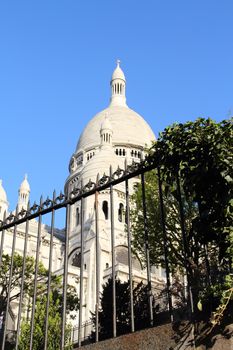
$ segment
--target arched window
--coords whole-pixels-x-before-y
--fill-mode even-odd
[[[128,248],[125,246],[118,246],[115,248],[116,262],[121,264],[129,266],[128,265]],[[132,255],[132,264],[134,268],[134,269],[141,270],[142,268],[141,264],[139,260],[136,256]]]
[[[118,155],[118,149],[116,149],[115,153],[116,151],[116,155]]]
[[[108,220],[108,202],[107,201],[103,201],[102,208],[104,214],[105,220]]]
[[[119,154],[121,157],[122,153],[122,150],[120,149]]]
[[[125,149],[123,149],[123,156],[125,156]]]
[[[72,264],[70,265],[77,267],[79,267],[80,269],[81,265],[81,253],[79,252],[77,252],[74,256],[72,260]]]
[[[119,222],[123,222],[124,220],[124,206],[121,202],[119,205],[118,214],[118,218]]]
[[[78,206],[76,209],[76,225],[77,227],[80,223],[80,209]]]

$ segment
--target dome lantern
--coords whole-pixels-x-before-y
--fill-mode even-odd
[[[114,71],[112,75],[112,78],[110,83],[111,87],[111,101],[110,105],[115,106],[126,106],[126,98],[125,94],[126,86],[126,81],[125,76],[120,66],[120,60],[117,60],[117,66]]]

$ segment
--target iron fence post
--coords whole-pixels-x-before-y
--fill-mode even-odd
[[[50,239],[49,258],[48,277],[47,293],[46,310],[45,329],[45,335],[44,346],[44,350],[47,350],[48,335],[49,319],[50,296],[51,288],[51,279],[52,267],[53,251],[53,247],[54,227],[55,215],[55,211],[53,208],[51,215],[51,222]],[[53,203],[54,203],[56,198],[56,194],[54,190],[53,195]]]
[[[184,211],[182,198],[181,193],[180,181],[178,171],[176,174],[177,190],[179,206],[180,215],[181,223],[182,240],[183,244],[184,255],[185,267],[187,278],[188,296],[188,300],[191,316],[191,322],[193,319],[194,308],[193,305],[193,299],[191,286],[189,273],[188,264],[189,266],[188,255],[188,248],[186,236],[185,223]]]
[[[34,323],[35,312],[36,308],[37,290],[37,286],[39,259],[40,250],[41,242],[41,228],[42,220],[42,216],[41,214],[39,215],[38,228],[37,244],[36,251],[35,269],[34,276],[34,283],[33,294],[32,311],[31,316],[30,335],[30,342],[29,349],[32,350],[33,346]],[[42,206],[43,200],[41,196],[40,203],[40,208],[42,208]]]
[[[96,242],[96,320],[95,329],[96,327],[95,341],[98,342],[99,340],[99,281],[99,248],[100,250],[99,243],[99,213],[98,206],[99,208],[98,199],[98,192],[96,192],[95,195],[95,214]],[[97,185],[98,183],[98,176],[97,178]]]
[[[167,237],[166,226],[164,208],[163,193],[162,188],[162,184],[160,171],[160,167],[158,167],[157,170],[158,177],[159,197],[160,202],[161,220],[163,233],[163,237],[164,257],[166,274],[166,278],[167,290],[168,300],[169,310],[171,322],[173,322],[173,310],[171,292],[170,271],[168,259],[168,242]]]
[[[1,238],[0,253],[0,268],[2,263],[2,258],[4,247],[5,232],[5,228],[4,230],[3,228]],[[6,212],[5,210],[3,217],[3,223],[5,222],[6,216]]]
[[[80,276],[80,299],[79,318],[79,323],[78,342],[78,346],[81,347],[82,335],[82,322],[83,302],[83,271],[84,257],[83,259],[84,253],[84,199],[82,196],[81,201],[81,257]],[[83,185],[81,183],[81,190],[83,189]]]
[[[4,350],[5,346],[6,336],[8,320],[9,307],[10,303],[11,286],[12,280],[13,271],[14,259],[15,248],[16,240],[17,229],[17,225],[15,223],[14,227],[12,245],[11,254],[11,258],[10,269],[8,286],[7,293],[7,301],[5,314],[4,321],[4,327],[3,336],[2,347]],[[18,205],[16,208],[16,218],[18,214]]]
[[[150,258],[149,249],[149,236],[148,231],[147,212],[146,202],[145,183],[145,177],[143,172],[141,175],[142,195],[144,223],[144,233],[145,247],[146,261],[147,275],[148,291],[149,301],[148,299],[149,305],[149,315],[150,325],[153,326],[153,322],[154,322],[153,318],[153,314],[152,295],[151,276]]]
[[[23,260],[22,273],[21,282],[20,293],[19,306],[18,313],[17,324],[16,343],[15,350],[18,350],[19,343],[20,327],[21,318],[23,301],[24,293],[24,285],[25,279],[26,263],[27,251],[28,239],[29,225],[29,221],[27,218],[26,223],[25,234],[24,245]],[[28,206],[27,209],[31,208],[30,207],[30,202],[28,202]]]
[[[115,241],[114,222],[114,204],[113,191],[113,187],[111,183],[110,188],[110,202],[111,222],[111,240],[112,260],[112,287],[113,307],[113,337],[116,337],[117,332],[116,325],[116,280],[115,253]],[[110,167],[110,180],[112,177],[112,167]]]
[[[61,340],[61,347],[60,345],[61,350],[65,349],[65,340],[66,322],[66,318],[67,298],[67,289],[68,269],[68,262],[69,242],[70,222],[70,204],[67,204],[66,211],[66,223],[65,236],[64,257],[64,262],[63,283],[63,296],[62,315],[62,319]]]
[[[126,179],[125,183],[126,203],[126,220],[127,230],[128,250],[128,258],[129,272],[129,276],[130,296],[130,306],[131,326],[131,332],[135,332],[134,312],[133,290],[132,270],[132,259],[131,244],[131,240],[130,219],[130,215],[129,196],[129,186],[128,179]],[[125,171],[127,167],[126,161],[125,164]]]

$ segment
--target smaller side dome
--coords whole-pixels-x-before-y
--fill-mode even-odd
[[[101,125],[101,129],[99,130],[111,130],[112,132],[112,126],[110,121],[108,117],[108,113],[107,115],[106,113],[105,118]]]
[[[108,146],[106,147],[112,146],[112,138],[113,132],[111,122],[110,122],[107,114],[106,113],[105,118],[101,125],[100,132],[101,143],[100,148],[104,147]]]
[[[24,180],[22,182],[19,189],[20,192],[30,192],[30,186],[27,179],[27,174],[25,174]]]
[[[3,187],[2,184],[2,179],[0,179],[0,201],[5,202],[7,202],[7,197],[6,192]]]

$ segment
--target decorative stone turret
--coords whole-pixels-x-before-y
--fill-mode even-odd
[[[112,147],[112,137],[113,133],[112,126],[109,120],[108,115],[107,113],[103,122],[101,125],[100,134],[101,140],[101,144],[100,146],[101,148],[106,147]]]
[[[0,220],[3,220],[5,211],[7,214],[9,204],[7,200],[7,196],[5,191],[2,185],[2,180],[0,180]]]
[[[20,186],[18,193],[18,209],[19,211],[23,209],[27,209],[28,201],[29,201],[30,191],[30,187],[27,179],[27,175],[26,173],[23,181]]]
[[[125,76],[121,68],[120,67],[120,60],[117,60],[117,66],[113,73],[112,78],[110,83],[111,87],[111,101],[110,106],[127,106],[126,103],[126,98],[125,94],[126,86],[126,81]]]

